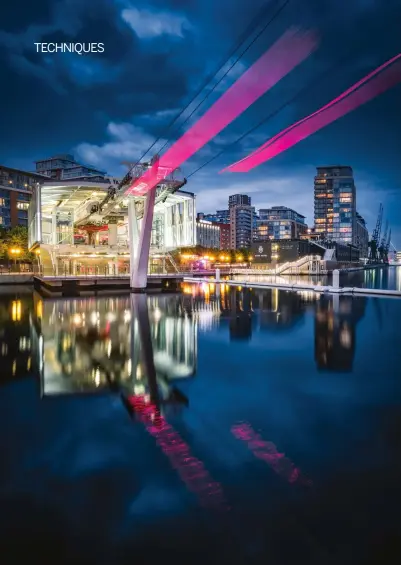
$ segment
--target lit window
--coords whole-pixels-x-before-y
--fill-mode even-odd
[[[28,210],[29,206],[29,203],[27,202],[17,202],[17,209],[22,210]]]

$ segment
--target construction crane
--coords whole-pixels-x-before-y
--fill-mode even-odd
[[[381,202],[379,208],[379,213],[378,215],[375,229],[372,235],[371,241],[369,242],[369,246],[370,250],[368,263],[372,264],[373,263],[377,263],[379,259],[378,252],[380,241],[381,230],[383,214],[383,206]]]
[[[392,234],[391,227],[388,234],[388,236],[385,247],[385,253],[386,261],[388,264],[389,260],[389,256],[391,240],[391,232]]]
[[[388,234],[389,225],[388,220],[386,220],[385,229],[378,249],[380,262],[385,263],[389,262],[387,257],[386,259],[386,249]]]

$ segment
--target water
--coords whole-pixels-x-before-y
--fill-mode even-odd
[[[349,287],[359,287],[377,289],[397,290],[401,292],[401,267],[383,267],[381,268],[369,269],[365,271],[357,271],[346,273],[342,273],[340,277],[340,286]],[[281,275],[276,276],[244,275],[235,275],[233,280],[246,280],[250,282],[273,282],[286,284],[291,283],[304,283],[325,286],[332,284],[332,276],[315,276],[295,275],[291,276]]]
[[[184,563],[343,563],[396,563],[399,556],[401,437],[400,334],[401,300],[382,298],[322,297],[306,292],[240,290],[204,284],[199,287],[184,286],[182,295],[128,296],[45,300],[26,288],[2,289],[0,297],[1,418],[0,533],[4,563],[9,555],[18,563],[28,554],[34,563],[152,563],[158,561]]]

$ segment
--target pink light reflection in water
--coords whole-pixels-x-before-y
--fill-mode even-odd
[[[398,54],[352,86],[338,97],[320,109],[278,133],[249,155],[237,162],[222,171],[239,172],[246,172],[266,161],[271,159],[327,125],[340,118],[384,92],[401,81],[401,54]]]
[[[317,48],[318,40],[312,32],[302,32],[298,29],[291,28],[239,78],[206,112],[160,159],[160,166],[163,171],[164,178],[192,156],[207,143],[292,70],[309,56]],[[160,181],[148,171],[127,188],[126,195],[131,194],[143,195]]]
[[[226,511],[230,509],[225,500],[221,485],[213,480],[201,461],[191,455],[189,447],[174,429],[160,414],[156,406],[148,401],[145,396],[135,395],[127,397],[127,401],[137,415],[140,421],[145,427],[148,433],[155,438],[157,444],[168,458],[172,466],[177,472],[188,489],[196,495],[201,505],[206,508],[222,511]]]
[[[298,483],[304,486],[312,486],[312,481],[302,475],[301,471],[286,457],[284,453],[279,453],[276,447],[272,442],[264,441],[259,434],[257,434],[249,423],[234,424],[231,429],[232,434],[238,439],[247,443],[248,448],[251,450],[254,456],[264,461],[279,475],[285,478],[290,484]]]

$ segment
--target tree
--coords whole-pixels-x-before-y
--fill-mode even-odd
[[[2,229],[0,232],[0,257],[3,259],[10,259],[10,249],[20,249],[21,253],[17,256],[19,261],[32,261],[34,255],[28,251],[28,231],[26,227],[22,226],[17,226],[7,230]]]

